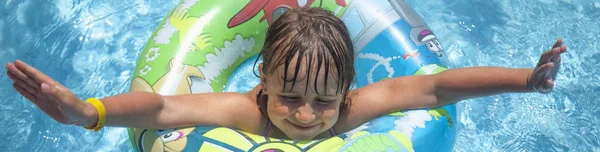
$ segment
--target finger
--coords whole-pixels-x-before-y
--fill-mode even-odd
[[[554,85],[553,79],[547,79],[545,85],[544,83],[545,86],[544,87],[548,89],[552,89]]]
[[[13,64],[8,63],[6,66],[7,70],[7,73],[11,73],[17,78],[21,80],[27,84],[31,87],[38,89],[39,89],[39,83],[33,80],[28,76],[20,70]]]
[[[550,71],[550,73],[549,74],[552,79],[555,79],[557,75],[558,71],[560,68],[561,61],[561,57],[559,55],[556,60],[553,62],[554,66]]]
[[[22,80],[18,78],[13,74],[9,72],[7,72],[8,77],[12,80],[13,80],[14,84],[18,85],[19,86],[23,89],[32,94],[36,94],[37,90],[38,89],[33,88],[25,82]]]
[[[24,89],[18,85],[17,84],[13,84],[13,86],[18,93],[19,93],[27,99],[31,101],[33,103],[37,105],[37,101],[35,96]]]
[[[552,61],[555,65],[556,66],[560,65],[561,61],[561,58],[559,54],[557,57],[556,55],[555,59],[554,57]]]
[[[14,84],[18,85],[20,88],[29,93],[33,96],[38,100],[44,100],[48,98],[46,95],[45,95],[38,89],[33,88],[21,80],[17,78],[12,73],[8,73],[9,78],[10,78],[17,81],[14,81]]]
[[[39,109],[46,113],[47,115],[61,123],[69,124],[70,123],[60,111],[60,107],[59,109],[55,104],[52,104],[52,102],[48,102],[48,100],[45,100],[39,97],[40,96],[35,96],[29,93],[19,86],[13,84],[13,87],[26,98],[36,105]]]
[[[20,71],[14,64],[8,63],[6,64],[7,72],[8,72],[12,73],[19,77],[20,78],[28,78],[27,75]]]
[[[546,80],[543,84],[542,83],[540,87],[541,87],[540,91],[542,92],[540,93],[548,93],[552,91],[553,89],[554,83],[552,79],[546,79]]]
[[[20,70],[37,82],[40,84],[43,83],[47,83],[51,85],[61,85],[55,81],[51,78],[42,72],[31,66],[19,60],[16,60],[15,62],[15,66]]]
[[[551,50],[548,50],[541,55],[537,65],[535,66],[538,67],[544,64],[552,55],[552,53],[554,49],[549,49]]]
[[[552,48],[554,48],[558,47],[562,45],[562,38],[558,38],[558,39],[555,44],[554,44]]]
[[[538,62],[537,66],[539,66],[549,62],[552,62],[552,59],[561,53],[561,49],[559,48],[554,48],[552,49],[547,51],[543,53]]]
[[[560,54],[561,54],[567,51],[567,47],[565,46],[561,46],[560,49]]]
[[[560,46],[562,47],[557,48],[557,50],[552,50],[556,52],[552,52],[552,56],[553,55],[551,59],[551,61],[555,61],[558,57],[559,58],[562,53],[566,52],[566,47],[564,46]]]

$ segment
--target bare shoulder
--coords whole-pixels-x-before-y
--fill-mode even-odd
[[[207,93],[170,96],[166,98],[169,106],[169,112],[176,113],[187,112],[187,114],[178,114],[178,116],[186,116],[186,119],[174,118],[174,120],[189,120],[195,125],[212,125],[223,126],[241,130],[252,133],[258,133],[261,128],[266,125],[258,107],[256,103],[256,99],[251,96],[257,94],[251,91],[245,93],[231,92]]]
[[[238,119],[239,129],[252,133],[257,134],[261,134],[265,127],[266,127],[268,120],[263,115],[261,111],[257,100],[259,100],[259,95],[261,88],[259,84],[251,90],[247,92],[242,94],[241,93],[238,95],[244,96],[239,98],[244,98],[243,104],[247,106],[244,107],[249,107],[245,110],[246,111],[239,114],[241,114],[240,118],[243,117],[247,119],[239,120]]]
[[[407,76],[405,77],[399,77],[370,84],[360,88],[352,90],[348,93],[346,102],[348,103],[340,114],[339,120],[335,129],[341,131],[348,131],[357,127],[377,117],[397,111],[422,107],[435,100],[435,96],[432,95],[432,83],[428,83],[429,76]]]
[[[373,114],[363,113],[364,112],[370,112],[360,110],[364,108],[369,108],[367,104],[369,100],[369,95],[370,89],[359,88],[349,91],[346,97],[346,104],[340,110],[340,115],[338,119],[338,122],[334,125],[334,129],[339,133],[346,132],[351,130],[357,127],[363,123],[363,121],[367,120],[368,116]]]

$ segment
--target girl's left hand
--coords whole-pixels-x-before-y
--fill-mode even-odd
[[[554,85],[554,81],[560,66],[561,59],[560,56],[563,53],[568,49],[564,46],[562,46],[562,39],[559,38],[552,48],[544,53],[543,53],[534,70],[529,75],[527,79],[527,86],[528,88],[544,94],[552,91]]]

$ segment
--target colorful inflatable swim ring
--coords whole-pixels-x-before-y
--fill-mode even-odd
[[[184,0],[161,23],[148,42],[139,58],[131,84],[131,91],[145,91],[168,95],[231,91],[244,92],[254,87],[259,81],[253,73],[253,62],[262,46],[266,29],[277,17],[290,8],[309,7],[320,7],[331,11],[345,22],[351,34],[357,52],[356,67],[356,87],[361,87],[371,83],[401,76],[434,74],[449,69],[440,62],[446,59],[443,49],[435,35],[416,13],[403,0],[279,0],[275,1],[263,0],[252,0],[234,3],[221,0]],[[456,110],[454,104],[438,108],[403,111],[389,114],[370,121],[353,130],[331,138],[307,141],[295,141],[270,138],[224,127],[202,126],[164,130],[157,130],[141,128],[129,128],[129,135],[134,151],[257,151],[264,152],[289,151],[451,151],[455,140],[456,130]]]

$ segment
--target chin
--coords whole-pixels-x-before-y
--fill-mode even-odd
[[[316,124],[313,129],[307,130],[300,130],[302,129],[292,131],[290,132],[292,133],[287,136],[289,137],[296,140],[312,140],[317,137],[321,134],[327,131],[328,130],[323,130],[323,125],[325,124]]]
[[[311,140],[317,135],[310,135],[302,134],[299,134],[295,135],[289,135],[287,136],[293,140]]]

